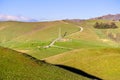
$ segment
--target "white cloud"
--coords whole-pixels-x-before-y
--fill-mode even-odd
[[[5,15],[0,15],[0,21],[18,21],[29,22],[33,22],[37,21],[37,20],[30,18],[22,16],[17,16]]]

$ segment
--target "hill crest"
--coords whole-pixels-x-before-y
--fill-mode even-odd
[[[115,15],[111,14],[107,14],[109,15],[104,15],[99,17],[93,18],[91,19],[96,20],[101,19],[106,20],[110,20],[119,21],[120,19],[120,14],[113,14]]]

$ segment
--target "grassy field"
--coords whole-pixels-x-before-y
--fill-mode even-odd
[[[35,40],[46,41],[55,39],[58,35],[58,31],[61,26],[62,32],[63,35],[66,31],[68,36],[70,34],[76,32],[80,29],[77,27],[75,26],[77,25],[72,24],[68,23],[70,24],[67,24],[63,22],[59,21],[49,22],[36,22],[30,23],[18,22],[14,22],[10,21],[12,22],[0,22],[0,33],[1,39],[0,37],[0,42],[4,42],[13,40],[16,41],[29,41],[33,40],[31,41]]]
[[[35,59],[29,56],[24,54],[24,53],[17,52],[9,49],[0,47],[0,80],[39,80],[37,79],[42,80],[90,80],[90,79],[73,73],[58,67],[52,65]]]
[[[36,57],[38,59],[43,59],[47,57],[53,56],[64,52],[70,51],[75,49],[84,48],[94,48],[94,49],[98,48],[113,47],[115,46],[109,45],[106,43],[97,42],[91,41],[77,40],[73,40],[71,41],[63,42],[59,42],[55,43],[55,45],[60,47],[64,47],[65,48],[52,47],[47,49],[43,48],[45,46],[49,44],[51,42],[45,42],[41,41],[43,42],[38,41],[22,42],[10,42],[2,43],[1,45],[5,47],[8,47],[15,50],[26,53],[33,56],[34,57]]]
[[[45,58],[46,61],[50,63],[56,64],[60,64],[68,66],[71,66],[78,69],[81,69],[89,73],[99,77],[105,80],[119,80],[120,78],[120,61],[119,63],[120,59],[120,49],[118,48],[111,48],[95,49],[86,49],[82,48],[80,49],[79,49],[67,52],[57,55],[47,58]]]
[[[113,21],[101,20],[84,20],[86,21],[79,22],[63,21],[43,22],[34,22],[30,23],[20,22],[15,22],[11,21],[7,22],[0,22],[0,46],[7,47],[30,55],[38,59],[46,60],[48,62],[54,64],[59,64],[73,67],[84,71],[90,74],[92,74],[106,80],[116,80],[120,79],[119,74],[120,76],[120,66],[119,60],[120,56],[120,52],[119,47],[120,49],[120,44],[114,40],[108,37],[108,33],[111,33],[115,35],[119,33],[120,27],[120,22],[116,22],[114,21],[119,28],[115,29],[96,29],[92,26],[97,22],[104,22],[109,23]],[[61,31],[62,35],[63,36],[65,32],[67,33],[63,40],[56,42],[54,45],[58,47],[51,47],[46,49],[43,47],[49,45],[52,41],[58,37],[59,28],[61,28],[62,32]],[[81,33],[80,30],[79,26],[83,27],[83,31]],[[69,79],[68,78],[64,78],[65,80]],[[76,79],[80,80],[78,78],[74,78]]]

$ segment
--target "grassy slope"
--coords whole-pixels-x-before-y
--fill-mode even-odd
[[[62,29],[62,34],[63,36],[64,32],[67,32],[67,36],[64,38],[72,39],[72,41],[64,42],[58,42],[56,45],[64,47],[66,47],[74,49],[78,49],[82,47],[87,48],[94,46],[94,48],[98,46],[107,46],[111,45],[113,46],[117,44],[112,41],[107,39],[107,41],[105,37],[100,35],[104,35],[104,31],[95,29],[92,27],[96,21],[97,20],[88,20],[83,22],[78,23],[78,25],[83,27],[84,28],[83,32],[79,32],[79,27],[75,24],[77,23],[66,22],[62,21],[46,22],[31,23],[15,22],[1,22],[0,25],[1,29],[0,34],[1,38],[0,42],[1,41],[0,45],[3,46],[7,47],[20,51],[27,53],[28,53],[33,56],[40,59],[55,55],[61,53],[68,51],[71,51],[68,49],[50,48],[48,49],[38,48],[49,44],[52,40],[56,38],[58,34],[58,30],[60,26]],[[98,20],[98,22],[106,22],[108,21]],[[110,30],[108,31],[113,31],[114,33],[114,30]],[[119,24],[118,22],[117,24]]]
[[[114,49],[114,47],[119,47],[119,44],[109,39],[105,33],[105,32],[118,33],[120,28],[116,29],[105,29],[107,30],[99,29],[94,29],[93,26],[94,25],[96,21],[99,22],[110,22],[112,21],[99,20],[88,20],[76,24],[76,23],[67,22],[59,21],[54,22],[36,23],[21,23],[24,27],[20,28],[22,27],[17,28],[15,28],[19,24],[18,22],[12,23],[10,22],[6,23],[0,23],[1,26],[0,31],[1,29],[0,35],[4,37],[2,37],[0,41],[2,42],[0,45],[8,47],[19,50],[20,51],[28,53],[33,56],[39,59],[41,59],[45,58],[50,62],[53,63],[65,63],[65,65],[69,65],[77,68],[82,69],[92,74],[105,79],[119,79],[119,70],[117,66],[119,66],[118,58],[119,56],[119,52],[115,52],[119,50],[118,49]],[[66,37],[64,37],[70,39],[70,41],[64,42],[57,42],[56,45],[64,47],[71,48],[71,49],[50,48],[48,49],[38,48],[38,46],[41,47],[46,45],[50,43],[50,41],[56,38],[58,34],[58,27],[62,27],[62,33],[66,32],[67,31],[68,33]],[[17,37],[12,35],[14,34],[11,32],[14,31],[10,29],[4,28],[5,25],[9,28],[8,23],[9,23],[9,25],[14,25],[16,26],[13,27],[17,30],[16,31]],[[79,28],[76,26],[79,25],[83,27],[84,28],[83,32],[78,32]],[[21,31],[19,28],[24,29],[26,26],[25,31],[26,32]],[[119,26],[120,25],[120,21],[115,23]],[[9,38],[8,34],[13,36],[14,37],[11,37]],[[106,51],[104,51],[104,48],[109,49]],[[50,56],[55,56],[53,57],[47,58]],[[60,53],[64,53],[60,55],[58,55]],[[38,24],[40,28],[36,28],[38,27]],[[100,66],[95,66],[98,65],[100,64]],[[5,35],[3,36],[3,34],[7,34]],[[10,34],[8,33],[12,33],[12,34]],[[112,61],[112,63],[109,62]],[[116,66],[114,65],[115,63],[116,65]],[[99,64],[98,61],[100,62]],[[108,67],[103,67],[106,66]],[[112,49],[112,53],[111,51]],[[114,68],[115,66],[115,70]],[[99,74],[98,72],[99,70]]]
[[[116,80],[120,79],[120,61],[119,63],[120,59],[120,49],[116,48],[111,48],[95,49],[86,49],[82,48],[80,49],[75,50],[68,52],[67,52],[57,55],[50,57],[45,59],[47,62],[55,64],[60,64],[74,67],[80,69],[81,69],[89,73],[102,78],[102,79],[109,80]]]
[[[36,60],[32,58],[24,55],[21,53],[5,48],[1,48],[0,46],[0,80],[19,80],[17,79],[22,80],[39,80],[37,79],[42,80],[89,80],[86,78],[81,76],[70,72],[60,68],[54,66],[40,61],[38,62],[34,61]]]
[[[64,34],[66,31],[67,33],[67,35],[77,31],[79,30],[78,26],[77,28],[76,25],[72,24],[68,23],[70,24],[65,23],[61,21],[47,22],[34,22],[30,23],[18,22],[14,22],[10,21],[12,22],[0,22],[0,35],[1,37],[0,42],[11,41],[11,40],[18,41],[26,41],[24,40],[29,41],[38,40],[43,41],[47,40],[47,41],[55,39],[58,35],[58,30],[60,26],[62,30],[62,34]]]
[[[0,34],[1,38],[0,40],[1,42],[5,41],[3,42],[8,41],[15,40],[22,36],[27,35],[33,34],[33,33],[41,30],[47,27],[49,27],[53,25],[55,25],[59,22],[38,22],[28,23],[20,22],[16,22],[10,21],[12,22],[7,21],[9,22],[0,22],[0,26],[1,30],[0,28]],[[20,39],[19,41],[21,41]]]
[[[18,39],[21,40],[21,39],[24,40],[36,40],[37,39],[38,40],[47,41],[55,39],[57,36],[58,38],[58,32],[60,31],[58,31],[61,26],[62,32],[62,36],[66,31],[68,36],[70,34],[76,32],[80,29],[78,28],[73,24],[66,24],[62,22],[58,22],[57,24],[50,27],[48,27],[40,31],[38,31],[32,34],[23,36]]]
[[[41,56],[41,58],[42,58],[58,54],[64,52],[69,50],[64,49],[66,50],[60,50],[55,48],[51,48],[46,50],[42,49],[39,49],[38,46],[43,46],[47,45],[53,40],[58,37],[58,30],[60,26],[62,30],[62,36],[66,31],[68,36],[70,34],[76,32],[80,29],[75,25],[70,23],[69,24],[62,21],[55,21],[53,22],[45,22],[31,23],[15,22],[1,22],[0,25],[1,28],[0,33],[1,40],[0,41],[1,42],[0,45],[6,47],[7,47],[18,50],[19,51],[25,52],[30,54],[36,57],[37,56]],[[50,53],[48,54],[46,56],[46,53]],[[4,27],[6,28],[3,28]]]
[[[97,20],[99,21],[93,20],[90,20],[86,21],[78,23],[78,25],[83,26],[84,30],[83,32],[79,32],[69,35],[71,36],[67,36],[68,38],[73,39],[74,39],[74,41],[68,42],[62,42],[57,43],[57,45],[66,47],[70,47],[74,49],[73,50],[47,58],[45,58],[45,60],[51,63],[61,64],[70,66],[87,71],[89,73],[97,76],[107,80],[111,80],[120,79],[119,74],[120,76],[120,61],[119,63],[120,57],[120,50],[117,48],[113,48],[115,47],[119,47],[119,43],[117,43],[107,38],[107,35],[103,32],[106,32],[119,33],[119,28],[117,29],[105,29],[107,30],[99,29],[94,29],[93,26],[95,23],[96,22],[108,22],[110,21]],[[117,25],[120,26],[120,22],[116,22]],[[76,49],[78,50],[75,50]]]
[[[113,21],[101,20],[88,20],[81,22],[77,23],[73,23],[81,26],[84,28],[84,29],[82,33],[77,33],[69,36],[75,39],[81,39],[85,40],[86,39],[93,40],[97,40],[107,38],[106,34],[103,32],[111,32],[115,33],[119,32],[120,28],[114,29],[97,29],[93,28],[93,26],[96,22],[100,22],[98,23],[102,22],[109,23]],[[120,22],[115,22],[118,26],[119,28],[120,26]]]
[[[82,40],[97,41],[99,41],[101,39],[106,39],[107,37],[105,33],[106,32],[110,32],[115,33],[119,32],[119,30],[120,28],[116,29],[105,29],[107,30],[99,29],[94,29],[93,26],[95,23],[96,22],[110,22],[112,21],[98,20],[86,20],[88,21],[84,21],[76,24],[76,23],[60,21],[48,22],[36,22],[31,23],[17,22],[0,22],[0,33],[1,39],[0,37],[0,42],[12,41],[16,42],[20,41],[18,42],[28,41],[26,42],[31,41],[50,41],[54,39],[58,36],[58,30],[60,26],[62,30],[62,36],[66,31],[67,33],[67,34],[66,38]],[[79,27],[76,25],[82,26],[84,28],[83,32],[79,32]],[[120,23],[120,22],[116,22],[116,23],[119,27]]]

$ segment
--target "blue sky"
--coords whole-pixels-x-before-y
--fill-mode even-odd
[[[85,19],[90,18],[107,14],[115,14],[120,13],[120,0],[0,0],[0,14],[13,15],[17,16],[20,15],[28,17],[33,18],[40,20],[50,20],[67,19]]]

